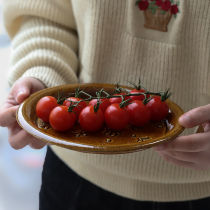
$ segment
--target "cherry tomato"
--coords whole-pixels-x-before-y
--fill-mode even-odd
[[[116,103],[120,104],[122,101],[122,97],[114,97],[116,98],[111,98],[109,99],[111,103],[112,104]],[[119,94],[113,94],[116,95],[127,95],[127,93],[121,93]],[[126,96],[124,100],[127,100],[131,97],[128,96]]]
[[[111,105],[111,103],[109,99],[105,98],[104,99],[100,99],[99,102],[103,102],[99,105],[99,108],[103,111],[101,112],[105,113],[105,111],[107,108],[107,107]],[[92,99],[89,103],[89,105],[91,105],[95,106],[97,103],[97,99]]]
[[[145,105],[144,105],[142,101],[138,100],[133,100],[132,103],[127,106],[127,109],[129,113],[130,117],[130,124],[134,125],[135,126],[142,126],[148,123],[150,119],[151,115],[151,112],[149,108]]]
[[[131,96],[129,97],[133,100],[138,100],[142,101],[146,98],[144,97],[146,96],[142,95],[137,96],[139,95],[135,96]],[[138,89],[134,89],[130,91],[131,94],[142,93],[146,92],[145,91],[144,89],[136,90]],[[147,98],[151,96],[149,94],[145,95],[147,96]]]
[[[50,123],[50,124],[55,130],[60,131],[65,131],[69,129],[74,125],[76,118],[75,114],[72,112],[68,112],[68,107],[66,106],[58,106],[51,111],[49,119]]]
[[[169,108],[166,102],[164,100],[162,103],[161,98],[160,96],[154,96],[149,102],[146,106],[150,109],[151,113],[151,119],[149,120],[154,121],[160,121],[164,119],[165,119],[168,114],[169,110]]]
[[[54,97],[50,96],[44,96],[46,97],[41,98],[38,102],[36,106],[36,113],[39,118],[45,122],[49,122],[49,118],[51,111],[56,107],[60,105],[58,104],[56,99]]]
[[[78,105],[77,107],[73,108],[73,110],[76,114],[78,120],[79,116],[79,115],[83,108],[84,108],[88,105],[87,104],[85,101],[81,101]],[[64,101],[63,105],[69,107],[71,102],[67,100],[70,100],[74,102],[77,102],[83,99],[80,98],[70,97],[68,99]]]
[[[94,106],[90,105],[89,105],[86,107],[80,112],[79,119],[80,126],[86,131],[95,131],[99,129],[102,125],[104,121],[104,116],[102,110],[99,108],[97,112],[94,112]]]
[[[105,121],[108,127],[115,130],[119,130],[125,128],[129,122],[130,121],[130,117],[128,111],[126,107],[120,108],[119,104],[115,103],[116,104],[111,104],[106,110],[104,115],[105,117]]]

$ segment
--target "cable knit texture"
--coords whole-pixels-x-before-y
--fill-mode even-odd
[[[210,10],[210,0],[181,0],[179,5],[180,11],[175,19],[173,15],[168,25],[168,33],[144,28],[144,18],[143,13],[135,4],[135,0],[71,0],[4,0],[4,18],[6,28],[11,38],[14,51],[12,58],[12,69],[8,81],[11,86],[21,77],[34,77],[40,80],[48,87],[76,82],[89,83],[93,82],[104,83],[118,83],[128,86],[127,79],[137,83],[139,77],[150,91],[165,90],[170,87],[173,94],[171,99],[187,111],[210,102],[210,88],[209,84],[210,78],[209,64],[210,58]],[[102,188],[122,196],[138,200],[173,201],[195,199],[210,196],[210,170],[200,172],[185,168],[175,166],[165,161],[152,149],[125,155],[105,155],[85,154],[53,146],[52,148],[59,158],[81,176]],[[182,135],[192,134],[195,129],[187,129]]]
[[[77,83],[78,81],[77,75],[78,67],[78,58],[77,54],[78,50],[78,40],[75,22],[72,10],[71,3],[67,1],[38,1],[34,0],[30,1],[9,1],[4,2],[5,25],[11,38],[14,51],[12,58],[12,70],[8,80],[10,85],[13,85],[17,79],[30,76],[39,79],[48,87],[71,83]]]

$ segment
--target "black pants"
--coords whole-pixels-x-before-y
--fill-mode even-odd
[[[206,198],[198,200],[179,202],[157,202],[137,201],[125,198],[114,194],[98,187],[88,181],[84,179],[79,176],[68,167],[54,154],[52,150],[48,147],[43,170],[42,177],[42,184],[40,192],[40,199],[39,210],[135,210],[202,210],[210,210],[210,198]]]

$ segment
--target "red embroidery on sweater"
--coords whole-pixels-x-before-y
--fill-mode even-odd
[[[137,0],[136,2],[136,6],[138,6],[140,10],[142,10],[144,13],[145,22],[144,27],[147,28],[160,31],[166,32],[168,31],[167,27],[169,22],[171,19],[171,18],[173,14],[175,18],[177,17],[177,13],[180,13],[179,7],[180,3],[179,1],[175,3],[174,0]]]

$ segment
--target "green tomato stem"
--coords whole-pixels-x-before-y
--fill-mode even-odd
[[[107,99],[121,97],[124,99],[127,96],[134,96],[145,95],[145,98],[146,100],[144,100],[144,104],[148,103],[151,99],[151,96],[147,101],[146,95],[148,94],[150,95],[154,95],[161,96],[166,92],[160,92],[154,93],[156,92],[151,92],[147,91],[143,93],[128,93],[125,95],[111,95],[107,93],[107,92],[102,89],[100,92],[103,92],[107,95],[104,97],[94,97],[87,93],[83,91],[80,91],[80,93],[82,93],[89,97],[90,98],[85,99],[81,99],[81,100],[77,102],[73,102],[73,105],[70,105],[69,109],[69,111],[73,109],[74,108],[70,108],[71,106],[76,107],[80,102],[85,101],[89,101],[93,99],[104,99],[109,98]],[[129,99],[125,101],[124,100],[121,102],[124,102],[120,105],[123,107],[129,104]],[[168,94],[168,90],[166,93],[167,96],[170,96],[172,93]],[[168,98],[170,97],[166,97]]]

